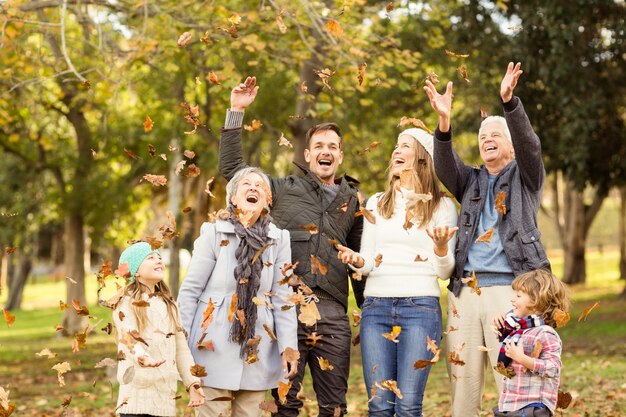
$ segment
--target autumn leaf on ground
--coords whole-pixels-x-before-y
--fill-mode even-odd
[[[10,311],[3,309],[3,313],[4,319],[7,324],[8,328],[9,327],[15,322],[16,317],[11,314]]]
[[[316,346],[317,342],[322,339],[322,335],[317,335],[317,332],[313,332],[311,333],[306,335],[307,337],[307,341],[304,343],[308,346],[312,347]]]
[[[398,127],[403,127],[408,124],[410,124],[416,127],[424,130],[430,134],[434,134],[434,132],[426,126],[424,122],[423,123],[420,119],[414,118],[409,118],[405,116],[403,116],[400,121],[398,125]]]
[[[458,67],[457,70],[460,76],[468,83],[470,83],[470,82],[467,69],[465,65],[462,65]]]
[[[45,356],[47,356],[48,359],[53,358],[57,356],[57,354],[51,351],[47,348],[45,348],[40,351],[41,352],[35,353],[35,355],[40,357]]]
[[[359,65],[358,69],[358,73],[357,78],[359,86],[360,86],[363,84],[365,73],[366,67],[367,69],[367,64],[365,63],[363,63]]]
[[[211,71],[210,71],[207,76],[209,81],[213,84],[216,85],[221,85],[215,72]]]
[[[57,371],[57,375],[59,386],[63,387],[64,386],[65,386],[64,374],[71,370],[71,365],[67,362],[61,362],[63,363],[58,363],[52,367],[52,369]]]
[[[495,207],[496,211],[497,211],[503,215],[507,214],[506,213],[506,206],[504,203],[506,197],[506,193],[504,191],[500,191],[497,195],[495,201]]]
[[[254,119],[253,119],[251,123],[251,125],[248,125],[244,124],[243,127],[245,130],[250,131],[255,131],[259,129],[263,126],[263,124],[260,120]]]
[[[260,410],[268,412],[274,414],[278,412],[278,408],[276,404],[274,399],[268,399],[259,403],[259,408]]]
[[[325,23],[325,28],[329,33],[335,37],[341,37],[343,32],[343,30],[340,25],[338,21],[331,19]]]
[[[334,366],[326,359],[320,356],[318,356],[318,362],[321,370],[324,371],[328,370],[332,371],[334,368]]]
[[[149,182],[155,186],[164,186],[167,182],[167,178],[163,175],[145,174],[142,180],[147,180],[145,181]]]
[[[361,315],[357,310],[353,310],[352,313],[353,323],[353,327],[358,327],[360,324],[361,319]]]
[[[568,408],[572,400],[572,395],[568,392],[559,391],[558,391],[556,408],[560,409],[564,409]]]
[[[383,255],[381,254],[377,254],[375,258],[375,267],[379,267],[381,264],[383,260]]]
[[[455,351],[450,351],[448,355],[449,362],[454,365],[464,366],[465,364],[465,362],[464,361],[460,359],[459,353]]]
[[[328,271],[328,266],[321,262],[319,258],[312,254],[310,254],[311,266],[311,273],[315,275],[319,273],[325,277]]]
[[[315,73],[319,76],[323,83],[323,85],[332,91],[332,87],[330,86],[329,81],[330,77],[336,72],[330,70],[329,68],[326,68],[322,70],[315,70]]]
[[[213,318],[213,314],[215,307],[213,303],[211,298],[209,298],[207,306],[203,313],[203,319],[201,325],[202,330],[206,330],[209,324],[212,322]]]
[[[392,331],[389,333],[383,333],[382,336],[391,341],[395,343],[399,343],[398,339],[397,338],[401,332],[401,326],[392,326]]]
[[[482,243],[480,242],[486,243],[490,243],[493,237],[495,231],[493,227],[487,230],[482,234],[475,240],[475,243]]]
[[[277,393],[278,391],[279,400],[281,404],[285,404],[286,402],[286,397],[291,387],[292,383],[291,380],[289,383],[285,383],[281,381],[278,381],[278,386]]]
[[[560,309],[555,309],[553,314],[553,318],[558,329],[559,328],[564,326],[569,322],[570,318],[570,314]]]
[[[426,79],[426,80],[430,81],[433,85],[435,85],[440,82],[439,81],[438,75],[432,70],[430,70],[430,71]]]
[[[599,306],[599,302],[595,302],[592,306],[585,308],[585,309],[581,314],[578,319],[578,322],[582,321],[586,321],[586,319],[590,312],[594,309]]]
[[[139,159],[138,158],[136,154],[132,151],[128,149],[124,148],[124,152],[130,157],[135,160]]]
[[[232,323],[233,317],[233,316],[237,308],[238,297],[237,293],[234,293],[232,297],[228,312],[228,321]]]
[[[446,55],[451,56],[457,58],[468,58],[469,56],[469,54],[459,54],[449,50],[445,49],[445,51]]]
[[[399,399],[403,399],[403,396],[400,390],[397,385],[397,381],[393,380],[385,380],[381,382],[382,389],[386,389],[394,393],[398,398]]]
[[[183,32],[179,37],[177,41],[178,46],[183,47],[185,47],[190,41],[192,37],[191,33],[189,32]]]
[[[143,124],[144,128],[144,130],[146,133],[151,131],[153,128],[154,124],[152,120],[149,116],[150,115],[146,115],[146,119]],[[155,156],[153,155],[151,154],[151,156]]]
[[[511,365],[507,367],[505,367],[503,362],[499,361],[496,366],[493,367],[494,370],[508,378],[513,378],[516,374]]]
[[[382,142],[378,141],[373,141],[369,146],[364,149],[361,153],[362,154],[369,152],[382,144]]]
[[[251,264],[254,264],[269,247],[276,245],[276,243],[269,243],[260,248],[255,254],[252,259]]]
[[[208,376],[207,375],[206,369],[204,366],[198,365],[197,364],[192,366],[191,365],[190,370],[192,375],[200,378]]]
[[[300,308],[300,313],[298,316],[299,321],[307,326],[314,326],[321,317],[319,311],[315,302],[311,302],[307,304],[302,304]]]

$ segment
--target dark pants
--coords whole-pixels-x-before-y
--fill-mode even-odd
[[[529,405],[519,410],[513,411],[498,411],[498,407],[494,407],[493,411],[494,413],[494,417],[551,417],[551,414],[548,408],[544,407],[540,407]]]
[[[292,380],[292,386],[287,396],[285,404],[280,404],[276,388],[272,392],[278,406],[278,412],[273,416],[282,417],[297,417],[304,403],[296,396],[300,390],[307,363],[311,374],[319,408],[319,417],[333,416],[337,407],[341,408],[341,415],[346,414],[346,396],[350,362],[350,353],[351,333],[349,320],[343,307],[339,302],[332,300],[320,299],[317,305],[321,318],[315,326],[308,327],[299,322],[298,333],[298,346],[300,353],[298,373]],[[315,332],[323,337],[313,347],[306,345],[307,335]],[[335,369],[323,371],[320,367],[318,357],[326,358]]]

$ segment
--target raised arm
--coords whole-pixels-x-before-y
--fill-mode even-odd
[[[245,109],[251,105],[254,101],[258,92],[259,86],[256,86],[256,77],[247,77],[244,82],[233,88],[230,98],[231,107],[227,112],[225,124],[222,134],[220,144],[219,166],[220,172],[227,180],[231,179],[237,171],[248,166],[243,159],[242,138],[242,126]]]
[[[504,111],[504,116],[510,131],[518,167],[524,184],[532,191],[539,191],[543,186],[545,178],[545,169],[541,154],[541,145],[540,140],[534,131],[520,99],[514,95],[514,90],[523,71],[521,69],[521,63],[514,64],[510,62],[501,83],[500,95],[503,103]]]

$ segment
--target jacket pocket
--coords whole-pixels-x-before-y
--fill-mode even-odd
[[[522,249],[524,256],[523,262],[533,268],[541,266],[546,258],[546,254],[541,241],[541,232],[536,228],[529,231],[519,234],[522,245]]]

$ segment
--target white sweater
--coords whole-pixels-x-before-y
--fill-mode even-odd
[[[376,224],[372,224],[365,219],[360,254],[366,263],[358,270],[367,278],[364,295],[376,297],[405,297],[428,296],[440,297],[441,293],[437,279],[449,279],[454,267],[454,250],[456,242],[456,235],[448,242],[448,254],[441,258],[434,254],[433,240],[426,234],[425,228],[419,228],[415,225],[408,230],[402,228],[405,221],[405,201],[399,191],[396,195],[394,213],[390,219],[385,219],[378,213],[377,204],[382,193],[376,194],[368,200],[366,208],[372,211],[376,218]],[[458,217],[455,205],[449,197],[443,197],[427,227],[431,232],[434,226],[456,226]],[[382,261],[378,267],[375,266],[375,260],[378,254],[382,255]],[[417,254],[428,261],[415,261]]]
[[[186,387],[195,382],[201,383],[200,379],[191,375],[190,367],[194,364],[184,333],[176,330],[169,318],[166,305],[160,296],[149,297],[145,293],[142,298],[151,304],[146,309],[149,322],[146,328],[139,336],[146,341],[147,345],[140,342],[136,343],[132,351],[123,343],[118,343],[118,349],[124,353],[125,359],[119,361],[117,375],[120,385],[118,399],[118,407],[122,402],[127,401],[116,413],[133,414],[147,414],[155,416],[176,416],[176,402],[177,382],[181,377]],[[138,330],[136,319],[132,310],[130,297],[123,296],[113,313],[113,317],[117,330],[118,340],[123,338],[123,331]],[[157,367],[146,367],[139,365],[136,358],[146,354],[157,361],[165,358],[166,362]],[[120,321],[120,311],[125,315]]]

